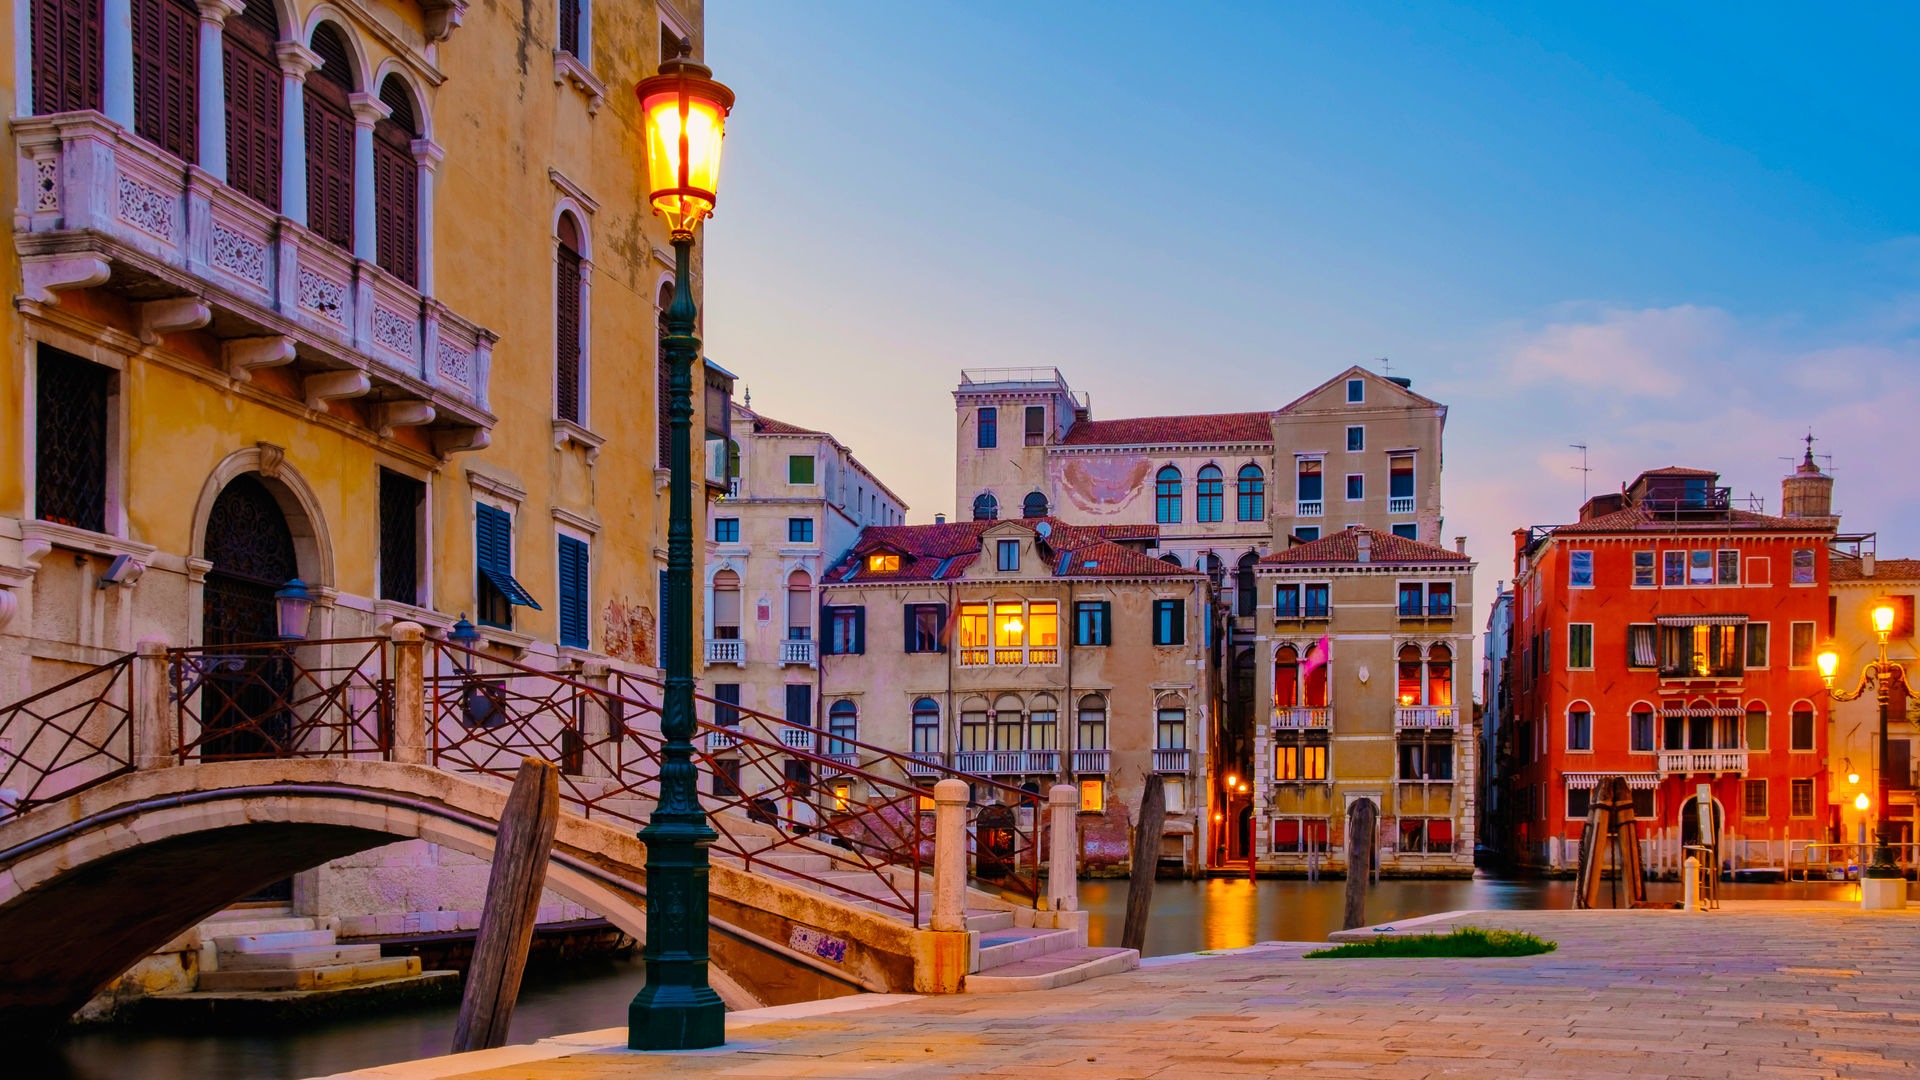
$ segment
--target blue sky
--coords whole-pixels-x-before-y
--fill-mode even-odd
[[[1911,108],[1920,98],[1920,7],[1717,5],[958,4],[709,0],[707,61],[737,91],[719,213],[707,230],[706,343],[770,415],[833,430],[912,505],[910,521],[953,510],[951,390],[961,367],[1058,365],[1104,417],[1277,407],[1351,363],[1382,357],[1451,409],[1446,437],[1446,535],[1467,534],[1485,589],[1511,573],[1511,529],[1574,517],[1582,494],[1573,443],[1588,443],[1596,492],[1666,463],[1711,467],[1777,512],[1780,476],[1809,426],[1836,467],[1844,529],[1879,531],[1882,556],[1920,556],[1920,148]]]

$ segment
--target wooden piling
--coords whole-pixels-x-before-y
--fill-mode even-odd
[[[1365,925],[1365,902],[1377,846],[1378,809],[1370,799],[1360,798],[1350,804],[1347,811],[1347,870],[1343,929],[1352,929]]]
[[[452,1045],[452,1053],[498,1047],[505,1043],[533,932],[558,818],[558,769],[553,763],[524,757],[500,820],[483,911]]]
[[[1143,949],[1157,869],[1165,816],[1164,782],[1158,774],[1151,774],[1146,779],[1133,838],[1130,881],[1120,947],[1138,950]]]

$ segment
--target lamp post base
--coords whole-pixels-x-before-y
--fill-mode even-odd
[[[708,987],[662,986],[658,994],[648,994],[652,987],[644,988],[629,1006],[629,1049],[654,1051],[706,1049],[722,1045],[725,1041],[725,1005],[715,991]]]
[[[1862,876],[1861,881],[1861,910],[1900,910],[1907,908],[1907,880],[1903,877],[1872,877]]]

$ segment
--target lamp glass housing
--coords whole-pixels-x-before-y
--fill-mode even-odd
[[[638,87],[647,153],[649,199],[656,213],[666,217],[675,232],[689,232],[713,211],[716,198],[725,119],[733,103],[733,92],[710,78],[706,67],[688,60],[674,60],[662,65],[662,73],[642,81]]]
[[[1875,606],[1872,612],[1872,618],[1876,632],[1883,635],[1887,634],[1891,629],[1895,616],[1894,608],[1889,604],[1883,602]]]
[[[312,598],[302,580],[294,577],[274,594],[278,635],[283,639],[305,639],[308,621],[312,605]]]
[[[1837,653],[1830,648],[1819,653],[1816,660],[1823,679],[1831,680],[1837,668],[1838,658]]]
[[[1855,797],[1854,804],[1857,809],[1865,811],[1869,806],[1870,801],[1867,795],[1863,792]]]

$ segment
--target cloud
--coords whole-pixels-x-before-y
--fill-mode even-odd
[[[1684,305],[1668,308],[1636,310],[1606,309],[1594,320],[1556,322],[1509,343],[1504,367],[1518,384],[1535,384],[1555,381],[1637,397],[1668,399],[1682,394],[1694,376],[1723,358],[1732,341],[1733,320],[1717,308]]]

